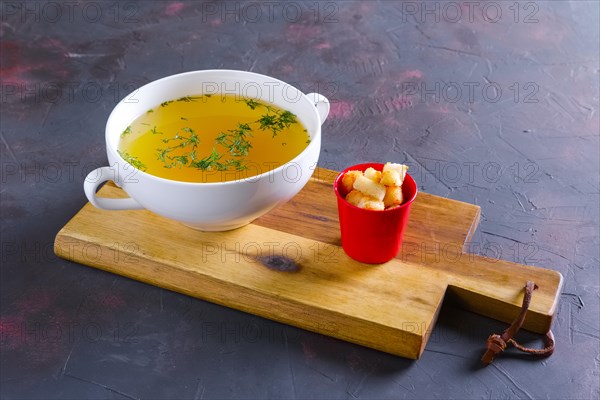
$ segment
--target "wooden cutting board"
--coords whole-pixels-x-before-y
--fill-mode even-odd
[[[519,313],[525,281],[532,280],[540,287],[535,293],[523,328],[543,334],[551,327],[562,285],[562,275],[555,271],[483,257],[463,252],[478,224],[480,213],[478,206],[422,193],[418,195],[413,205],[401,252],[396,259],[381,265],[367,265],[352,260],[341,250],[336,201],[332,185],[337,172],[319,168],[304,189],[294,198],[245,227],[230,232],[199,232],[146,211],[102,211],[87,203],[59,232],[55,241],[55,253],[60,257],[229,307],[415,360],[423,352],[445,296],[449,296],[465,309],[509,323]],[[100,192],[103,197],[125,197],[124,192],[113,185],[105,185]]]

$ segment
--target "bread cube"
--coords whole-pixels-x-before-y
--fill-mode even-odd
[[[403,164],[401,164],[388,162],[383,166],[383,171],[392,170],[396,170],[400,174],[403,180],[408,168],[409,167]]]
[[[386,189],[386,193],[383,202],[386,209],[392,207],[402,204],[403,198],[402,188],[398,186],[387,186]]]
[[[365,194],[378,200],[378,201],[382,201],[385,195],[386,191],[385,186],[379,183],[373,181],[361,175],[356,178],[354,182],[353,188],[360,191]]]
[[[363,175],[362,171],[356,170],[350,170],[345,173],[341,180],[341,184],[342,188],[345,193],[349,193],[353,190],[353,186],[355,181],[358,176],[362,176]]]
[[[371,210],[384,210],[385,208],[383,201],[380,201],[365,194],[357,190],[353,190],[349,192],[345,199],[351,204],[360,208]]]
[[[389,170],[387,171],[383,171],[381,180],[381,184],[386,185],[384,186],[392,187],[396,186],[398,187],[402,185],[403,181],[401,177],[397,171],[393,170]]]
[[[369,210],[381,211],[385,209],[385,207],[383,201],[379,201],[371,198],[371,199],[366,201],[361,208],[363,208]]]
[[[387,186],[401,186],[404,180],[406,173],[408,169],[408,166],[401,164],[391,163],[387,162],[384,166],[382,174],[381,183]]]
[[[371,180],[375,182],[380,183],[381,177],[381,171],[378,171],[371,167],[370,167],[365,170],[364,175],[366,177]]]
[[[352,190],[346,195],[345,200],[349,202],[351,204],[358,207],[363,208],[364,204],[371,199],[370,198],[370,197],[357,190]]]

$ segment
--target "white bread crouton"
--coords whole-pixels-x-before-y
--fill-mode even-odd
[[[382,201],[385,195],[386,191],[385,186],[379,183],[373,181],[361,175],[362,176],[358,176],[354,182],[353,188],[362,192],[363,193],[376,199],[379,201]]]
[[[384,205],[383,201],[379,201],[371,198],[371,199],[365,202],[362,208],[369,210],[372,210],[381,211],[385,209],[385,205]]]
[[[378,171],[371,167],[370,167],[365,170],[364,175],[366,177],[371,180],[375,182],[380,183],[381,177],[381,171]]]
[[[370,200],[370,197],[357,190],[352,190],[346,195],[345,200],[349,202],[351,204],[358,207],[363,208],[365,203]]]
[[[386,189],[386,193],[383,201],[385,208],[387,208],[402,204],[403,200],[402,188],[397,186],[387,186]]]
[[[382,174],[381,183],[387,186],[401,186],[404,180],[406,173],[408,169],[408,166],[401,164],[389,163],[389,162],[384,165]]]
[[[353,190],[353,186],[355,181],[358,176],[362,176],[363,175],[362,171],[356,170],[351,170],[346,172],[342,178],[341,183],[343,189],[345,193],[349,193]]]
[[[404,182],[403,181],[397,171],[393,170],[387,170],[389,171],[384,171],[382,174],[381,183],[389,187],[400,186]]]
[[[384,210],[385,207],[383,202],[366,195],[361,192],[357,190],[353,190],[349,192],[345,199],[351,204],[360,208],[371,210]]]
[[[403,180],[408,169],[408,166],[401,164],[388,162],[383,166],[383,171],[392,170],[396,170],[400,174]]]

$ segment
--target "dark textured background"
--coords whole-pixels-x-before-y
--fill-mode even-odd
[[[5,398],[596,398],[600,397],[599,261],[599,6],[593,1],[441,3],[391,2],[279,2],[246,4],[235,2],[35,2],[5,1],[1,3],[1,244],[2,248],[0,329],[1,339],[0,397]],[[502,330],[505,325],[445,305],[423,357],[417,363],[276,323],[55,258],[52,251],[54,234],[86,203],[81,184],[87,171],[106,163],[103,128],[110,111],[131,89],[158,78],[183,71],[212,68],[252,70],[296,84],[305,92],[318,91],[332,99],[332,111],[324,126],[320,166],[338,169],[360,161],[406,161],[423,191],[481,205],[483,216],[472,247],[476,252],[560,271],[566,280],[554,328],[558,344],[556,352],[549,360],[530,359],[511,351],[485,370],[477,365],[488,333]],[[534,335],[523,334],[524,340],[537,345]]]

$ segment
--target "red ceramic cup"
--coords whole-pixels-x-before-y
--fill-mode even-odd
[[[350,167],[339,174],[334,183],[334,190],[337,198],[342,244],[343,249],[349,256],[358,261],[373,264],[378,264],[386,262],[394,258],[400,251],[403,235],[409,216],[410,208],[417,194],[417,186],[414,180],[410,175],[406,174],[402,187],[404,203],[398,207],[383,211],[365,210],[350,204],[344,199],[346,195],[341,185],[341,179],[348,170],[359,170],[364,172],[367,168],[371,167],[379,171],[383,169],[384,164],[378,163],[366,163]]]

